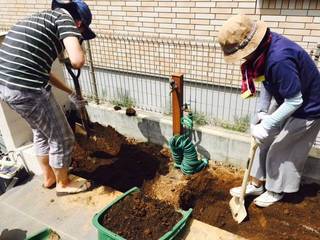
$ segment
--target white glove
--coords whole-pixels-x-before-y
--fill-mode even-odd
[[[254,114],[252,119],[251,120],[251,124],[255,125],[260,123],[264,118],[268,116],[269,115],[265,112],[258,112]]]
[[[258,112],[257,115],[259,121],[261,121],[267,116],[269,115],[265,112]]]
[[[267,137],[268,139],[269,134],[268,132],[260,122],[259,124],[253,125],[251,125],[251,134],[256,140],[259,144],[263,143],[266,139]]]
[[[69,96],[68,96],[70,100],[75,106],[77,109],[81,109],[81,108],[85,107],[85,106],[87,102],[83,99],[80,98],[77,94],[73,92],[74,93],[69,94]]]

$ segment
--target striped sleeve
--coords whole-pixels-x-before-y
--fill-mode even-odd
[[[59,37],[59,40],[62,40],[67,37],[74,36],[78,38],[82,37],[81,36],[81,34],[77,27],[76,27],[73,19],[69,16],[65,14],[61,14],[56,20],[55,23],[57,28],[57,32]]]

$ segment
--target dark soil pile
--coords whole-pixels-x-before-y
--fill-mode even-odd
[[[141,143],[127,143],[122,146],[120,153],[111,163],[103,164],[103,161],[108,159],[108,155],[99,152],[95,152],[90,155],[95,157],[95,163],[90,164],[94,164],[96,168],[92,171],[87,171],[91,167],[84,168],[80,166],[84,165],[88,165],[90,160],[81,147],[77,145],[78,149],[75,150],[77,158],[74,162],[74,172],[78,175],[94,181],[95,183],[108,186],[120,191],[124,192],[135,186],[140,187],[143,185],[144,181],[153,179],[158,174],[164,175],[164,174],[168,173],[168,168],[169,158],[160,153],[162,148],[156,145]],[[81,159],[81,156],[86,157],[86,159]]]
[[[237,176],[233,176],[231,172],[219,170],[213,174],[207,171],[204,171],[192,177],[181,193],[179,202],[182,209],[194,208],[193,213],[193,217],[199,220],[226,230],[250,239],[258,240],[313,240],[320,239],[320,186],[315,184],[303,185],[298,193],[286,195],[283,201],[266,208],[258,208],[252,202],[253,198],[245,200],[248,208],[248,214],[249,218],[239,225],[233,220],[228,203],[231,198],[229,194],[229,188],[236,186],[240,186],[242,179]]]
[[[175,211],[173,207],[163,202],[145,196],[139,191],[128,196],[119,203],[113,206],[105,215],[103,221],[103,226],[115,233],[129,240],[152,240],[158,239],[173,228],[174,225],[182,218],[182,214]]]
[[[136,116],[136,113],[135,109],[131,108],[127,108],[126,111],[126,115],[129,116]]]
[[[83,149],[93,152],[98,151],[105,152],[113,156],[116,156],[120,152],[122,144],[125,142],[125,137],[117,132],[113,127],[109,126],[106,127],[98,123],[91,123],[90,126],[90,137],[88,138],[87,139],[86,135],[80,133],[76,134],[77,141]]]

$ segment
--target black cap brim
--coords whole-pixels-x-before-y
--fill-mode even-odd
[[[86,40],[90,40],[95,38],[96,36],[96,34],[88,27],[86,27],[84,32],[82,34],[83,39]]]

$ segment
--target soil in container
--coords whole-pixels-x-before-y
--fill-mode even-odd
[[[234,174],[226,168],[217,168],[213,173],[206,171],[200,173],[192,177],[180,193],[180,197],[179,201],[181,209],[193,208],[193,217],[208,224],[218,227],[250,239],[259,240],[313,240],[320,239],[320,186],[316,184],[308,184],[302,185],[300,191],[294,194],[287,194],[282,201],[266,208],[259,208],[252,203],[253,198],[245,200],[248,208],[248,214],[249,218],[241,224],[237,224],[233,219],[228,204],[231,197],[229,193],[230,188],[241,184],[241,179],[239,174]]]
[[[104,227],[126,239],[131,240],[154,240],[158,239],[173,228],[182,218],[182,214],[174,210],[174,207],[164,202],[146,196],[141,192],[136,192],[129,195],[120,202],[111,207],[111,208],[105,215],[102,223]]]

